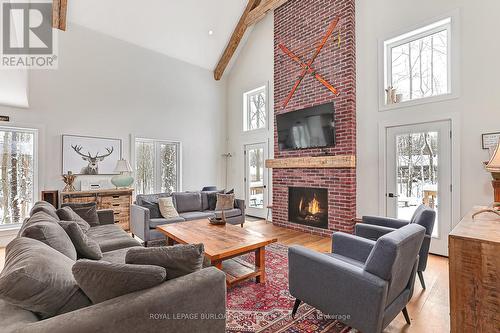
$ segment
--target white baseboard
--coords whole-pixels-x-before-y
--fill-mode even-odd
[[[1,229],[0,230],[0,247],[6,247],[6,245],[16,237],[19,231],[19,227],[15,227],[17,228]]]

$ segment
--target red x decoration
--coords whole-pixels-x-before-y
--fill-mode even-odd
[[[318,74],[317,73],[312,66],[315,60],[333,33],[339,21],[339,17],[336,17],[331,23],[328,29],[326,34],[321,41],[321,42],[316,48],[316,50],[312,57],[307,63],[305,62],[293,52],[288,49],[287,47],[282,44],[279,44],[280,49],[301,67],[302,67],[302,71],[298,77],[292,89],[284,102],[282,107],[285,108],[293,96],[306,74],[310,74],[314,77],[334,94],[337,95],[338,93],[337,89],[335,88],[327,81]]]

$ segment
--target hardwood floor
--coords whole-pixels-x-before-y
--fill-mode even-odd
[[[427,268],[424,274],[427,286],[426,290],[422,289],[417,280],[413,297],[408,307],[408,311],[412,322],[411,326],[407,325],[402,314],[398,315],[394,321],[384,330],[384,333],[402,332],[413,333],[438,333],[450,331],[449,312],[448,259],[440,256],[430,255]],[[244,227],[268,236],[278,237],[278,242],[287,245],[300,245],[321,252],[331,252],[331,239],[274,226],[263,221],[248,221]],[[0,270],[4,266],[5,249],[0,247]]]
[[[414,293],[412,299],[407,308],[412,322],[410,326],[406,324],[405,319],[401,313],[395,319],[384,331],[384,333],[402,332],[415,333],[441,333],[450,331],[449,304],[448,259],[440,256],[430,255],[427,268],[424,273],[427,289],[423,290],[417,278]],[[300,245],[321,252],[331,252],[331,242],[330,238],[326,238],[288,229],[277,227],[264,221],[257,221],[255,222],[247,222],[244,227],[253,230],[268,236],[273,236],[278,238],[278,242],[287,245]]]

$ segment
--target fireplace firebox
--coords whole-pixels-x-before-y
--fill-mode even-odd
[[[289,221],[295,223],[323,229],[328,229],[328,190],[324,188],[293,187],[289,187],[288,206],[288,211]]]

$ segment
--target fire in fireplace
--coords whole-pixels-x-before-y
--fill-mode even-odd
[[[290,222],[306,225],[319,228],[328,229],[328,193],[327,189],[321,188],[289,187],[289,191],[288,214]]]

